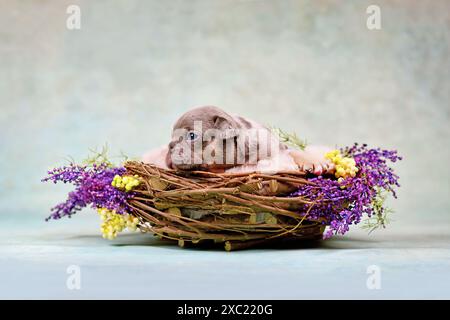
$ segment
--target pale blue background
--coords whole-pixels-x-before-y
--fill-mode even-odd
[[[271,1],[265,0],[179,1],[4,1],[0,2],[0,273],[0,298],[388,298],[450,298],[449,125],[450,60],[449,1]],[[171,125],[179,115],[191,106],[213,104],[262,122],[296,132],[310,142],[342,146],[358,141],[386,148],[396,148],[406,159],[395,167],[401,177],[399,200],[391,203],[396,211],[389,229],[368,235],[357,227],[345,237],[337,237],[315,248],[283,250],[256,250],[236,252],[185,250],[159,243],[150,236],[125,235],[112,242],[101,239],[98,232],[99,218],[89,209],[68,220],[44,222],[50,207],[63,199],[70,188],[39,183],[48,168],[65,162],[67,155],[81,161],[89,149],[109,143],[112,155],[140,156],[144,151],[167,142]],[[66,267],[79,264],[82,272],[82,290],[73,292],[66,288]],[[371,31],[366,28],[366,9],[372,3],[381,7],[382,30]],[[81,6],[81,30],[67,30],[66,9],[70,3]],[[382,286],[381,290],[368,290],[366,268],[373,263],[382,269]]]

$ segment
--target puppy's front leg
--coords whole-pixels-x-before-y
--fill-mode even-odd
[[[142,160],[144,163],[151,164],[163,169],[169,169],[167,165],[167,161],[166,160],[168,155],[169,149],[167,145],[156,149],[151,150],[146,153],[142,156]]]

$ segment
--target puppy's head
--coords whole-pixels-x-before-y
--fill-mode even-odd
[[[235,138],[238,134],[241,127],[240,123],[236,119],[219,108],[212,106],[205,106],[192,109],[181,116],[176,122],[173,128],[172,139],[169,145],[169,150],[166,161],[168,166],[175,169],[184,170],[193,170],[202,169],[207,170],[224,169],[233,166],[235,163],[229,163],[225,157],[226,152],[227,140]],[[228,143],[228,147],[234,143]]]

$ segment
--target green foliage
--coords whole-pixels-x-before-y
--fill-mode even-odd
[[[114,167],[114,164],[109,160],[108,151],[108,144],[106,144],[100,149],[102,150],[98,151],[97,148],[93,149],[89,149],[91,155],[86,158],[83,162],[83,164],[89,166],[106,164],[109,167]]]
[[[369,234],[375,230],[381,228],[385,228],[387,224],[391,222],[390,215],[393,211],[392,209],[385,207],[385,201],[387,197],[387,192],[381,189],[378,189],[375,198],[372,203],[373,211],[374,209],[374,214],[363,221],[361,228],[369,231]]]
[[[285,132],[279,128],[272,127],[272,132],[278,136],[281,142],[286,144],[292,147],[297,148],[304,150],[307,144],[305,140],[300,139],[295,133],[290,134]]]

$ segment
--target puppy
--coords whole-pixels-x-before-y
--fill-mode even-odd
[[[215,106],[205,106],[192,109],[181,116],[176,122],[173,128],[171,141],[169,145],[149,152],[143,156],[143,162],[153,164],[160,167],[181,170],[204,170],[214,172],[272,172],[301,170],[312,172],[318,175],[329,172],[333,169],[330,163],[325,160],[324,155],[329,149],[327,148],[309,147],[302,151],[290,149],[284,144],[266,127],[252,120],[239,116],[229,114]]]

